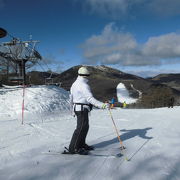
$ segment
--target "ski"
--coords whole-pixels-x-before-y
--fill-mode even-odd
[[[94,151],[109,151],[111,149],[109,148],[95,148]],[[120,151],[128,149],[127,148],[123,146],[123,148],[118,148],[120,147],[116,148],[111,148],[112,151]]]
[[[115,154],[99,154],[91,153],[90,151],[89,155],[92,156],[101,157],[114,158],[119,158],[123,156],[121,153]]]
[[[71,154],[67,152],[62,151],[64,152],[54,151],[48,150],[50,151],[44,152],[43,153],[43,154],[52,155],[57,155],[62,156],[60,155],[65,155],[69,156],[68,155],[73,157],[77,157],[84,156],[82,157],[87,156],[85,157],[92,156],[97,157],[112,158],[119,158],[123,156],[121,153],[115,154],[105,154],[99,153],[101,154],[93,152],[88,152],[88,154]]]

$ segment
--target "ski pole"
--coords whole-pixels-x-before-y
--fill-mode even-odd
[[[125,160],[129,161],[127,160],[129,160],[128,157],[124,154],[126,153],[123,153],[123,151],[125,148],[123,145],[123,143],[121,139],[118,131],[114,120],[110,109],[109,108],[109,113],[114,126],[115,130],[117,134],[118,139],[120,143],[120,149],[122,152],[125,156]]]

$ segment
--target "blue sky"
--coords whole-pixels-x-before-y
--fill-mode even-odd
[[[48,66],[44,66],[45,71],[49,68],[54,71],[58,71],[65,70],[75,65],[83,64],[94,65],[107,65],[123,71],[143,76],[153,76],[160,73],[180,73],[180,0],[87,0],[0,0],[0,18],[1,16],[0,27],[5,29],[14,36],[26,41],[32,34],[32,39],[41,41],[36,48],[44,58],[41,64],[45,61]],[[10,40],[10,36],[0,39],[0,43],[5,41]],[[36,69],[42,70],[37,65]]]

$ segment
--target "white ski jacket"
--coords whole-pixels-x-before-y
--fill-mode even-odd
[[[89,85],[87,83],[88,81],[89,80],[81,76],[78,76],[78,77],[74,83],[72,85],[70,91],[70,98],[71,108],[75,111],[81,111],[81,105],[77,105],[76,103],[89,104],[91,104],[95,106],[95,107],[102,108],[102,107],[104,103],[101,102],[95,99],[92,94]],[[83,108],[87,108],[90,112],[90,109],[88,105],[83,105]]]

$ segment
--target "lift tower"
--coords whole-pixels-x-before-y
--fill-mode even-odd
[[[0,28],[0,38],[4,37],[7,35],[9,35],[11,39],[9,42],[4,42],[0,44],[0,62],[3,61],[5,62],[7,69],[6,68],[8,78],[10,81],[14,81],[19,82],[23,84],[27,84],[26,75],[26,69],[31,67],[37,63],[37,62],[43,58],[41,56],[35,48],[37,43],[39,43],[39,41],[35,41],[30,38],[30,40],[26,41],[22,41],[18,38],[16,38],[12,36],[8,33],[4,29]],[[11,72],[11,77],[10,75]]]

